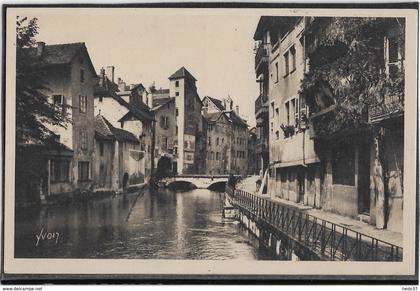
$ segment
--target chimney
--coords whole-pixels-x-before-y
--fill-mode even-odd
[[[235,111],[238,116],[239,116],[239,105],[236,105]]]
[[[37,45],[37,51],[36,55],[39,56],[41,56],[43,54],[45,47],[45,42],[38,42],[36,43]]]
[[[99,80],[99,87],[104,87],[105,71],[106,70],[102,67],[100,71]]]
[[[233,110],[233,100],[230,100],[230,110]]]
[[[225,109],[227,109],[226,106],[226,100],[224,97],[222,100],[222,104]]]
[[[126,91],[127,89],[126,87],[126,83],[120,78],[118,78],[118,89],[121,91]]]
[[[114,75],[115,67],[113,66],[107,66],[106,69],[106,75],[108,78],[109,79],[113,82],[114,82]]]

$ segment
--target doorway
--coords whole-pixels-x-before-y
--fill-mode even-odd
[[[297,173],[298,189],[298,203],[304,203],[305,187],[305,174],[304,170],[300,169],[299,169]]]
[[[358,210],[359,214],[370,215],[370,155],[369,146],[366,144],[361,144],[359,148],[358,171]]]

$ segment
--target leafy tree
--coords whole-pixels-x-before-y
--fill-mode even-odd
[[[384,71],[384,35],[393,21],[398,23],[400,30],[400,43],[404,43],[404,21],[399,19],[373,18],[328,18],[320,20],[321,24],[308,31],[308,40],[316,44],[316,48],[309,53],[310,69],[305,75],[301,85],[301,92],[313,112],[319,111],[313,96],[326,93],[321,91],[329,91],[331,96],[335,99],[336,109],[330,113],[319,117],[313,120],[313,127],[318,136],[329,135],[349,130],[355,130],[369,126],[368,121],[368,105],[383,100],[386,95],[398,96],[402,101],[404,97],[404,72],[400,70],[394,78],[389,78]]]
[[[58,105],[48,101],[48,97],[45,93],[49,91],[45,82],[45,77],[46,71],[42,64],[36,56],[35,39],[39,29],[36,18],[29,20],[25,17],[17,17],[16,24],[16,140],[17,144],[22,143],[28,143],[45,144],[51,141],[54,134],[47,126],[54,125],[65,127],[70,120],[66,109],[67,105]]]

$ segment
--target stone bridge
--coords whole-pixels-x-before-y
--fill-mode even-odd
[[[228,180],[229,176],[227,175],[179,175],[172,177],[166,177],[159,180],[159,184],[163,187],[176,188],[178,187],[183,188],[188,188],[211,189],[220,189],[225,186]]]

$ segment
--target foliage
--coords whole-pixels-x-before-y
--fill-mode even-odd
[[[396,19],[374,18],[333,18],[322,32],[315,29],[308,31],[308,38],[317,39],[317,45],[309,55],[310,63],[310,69],[305,75],[301,85],[301,93],[310,107],[312,112],[320,111],[315,101],[315,96],[329,91],[335,101],[335,110],[312,120],[315,132],[319,135],[331,135],[345,130],[360,129],[368,126],[368,106],[373,103],[382,101],[388,96],[397,96],[402,101],[404,97],[404,72],[400,72],[392,79],[384,74],[384,36],[392,21],[397,23],[400,31],[399,35],[400,43],[404,43],[404,21]],[[319,88],[326,88],[323,93]]]
[[[283,125],[282,123],[280,127],[283,131],[285,139],[286,138],[293,136],[295,133],[295,126],[291,125]]]
[[[34,46],[35,42],[34,38],[38,33],[38,26],[36,18],[29,20],[26,17],[22,18],[18,17],[16,23],[16,143],[34,143],[43,144],[47,143],[53,139],[54,134],[48,127],[48,125],[55,125],[65,127],[66,123],[70,121],[67,111],[64,107],[68,105],[58,106],[48,102],[48,97],[45,92],[49,91],[45,84],[44,78],[46,73],[40,66],[35,66]]]

